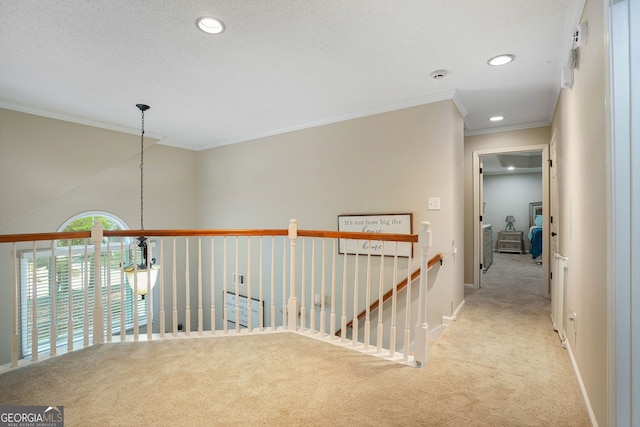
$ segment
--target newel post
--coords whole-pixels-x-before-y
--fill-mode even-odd
[[[91,238],[94,244],[94,290],[95,302],[93,312],[93,343],[95,344],[102,343],[104,339],[104,318],[102,298],[101,270],[101,244],[103,236],[103,231],[102,224],[98,221],[94,221],[91,231]]]
[[[297,310],[296,281],[296,255],[297,231],[297,220],[291,218],[288,230],[288,237],[290,241],[290,276],[289,280],[290,286],[290,293],[287,310],[288,316],[287,329],[293,331],[297,330],[297,316],[298,308]]]
[[[428,349],[428,336],[427,311],[427,295],[428,253],[431,242],[431,226],[429,222],[423,220],[418,237],[418,243],[421,249],[419,298],[418,307],[418,316],[415,331],[415,361],[416,367],[424,367],[427,361]]]

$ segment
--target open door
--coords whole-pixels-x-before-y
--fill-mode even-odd
[[[485,238],[483,217],[484,213],[484,203],[483,190],[484,186],[483,179],[483,161],[481,155],[479,158],[479,170],[478,174],[479,178],[479,193],[478,208],[480,213],[478,219],[479,217],[479,227],[480,231],[479,236],[479,244],[481,252],[480,272],[479,274],[478,287],[482,287],[483,274],[486,268],[488,268],[487,262],[489,261],[485,259]]]
[[[554,138],[550,143],[550,157],[549,161],[550,189],[549,227],[550,233],[550,276],[548,292],[551,300],[551,317],[554,329],[556,330],[560,338],[561,342],[565,342],[564,327],[564,305],[565,285],[564,281],[565,277],[565,269],[567,265],[567,259],[561,254],[559,238],[559,204],[558,187],[556,142]]]
[[[473,165],[474,189],[477,191],[474,191],[474,233],[475,237],[474,254],[474,288],[478,288],[482,287],[482,280],[484,255],[484,242],[483,221],[482,216],[484,211],[483,204],[483,197],[482,158],[474,153],[473,160]]]
[[[556,254],[560,254],[559,235],[559,209],[558,188],[556,152],[556,142],[555,139],[550,142],[550,159],[549,163],[550,175],[550,215],[549,219],[550,225],[550,253],[552,257]],[[549,293],[551,293],[551,289],[549,289]]]

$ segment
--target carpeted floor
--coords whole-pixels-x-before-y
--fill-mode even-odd
[[[588,426],[586,412],[568,358],[549,322],[549,301],[539,296],[539,268],[527,256],[497,254],[494,264],[485,275],[485,288],[467,293],[465,309],[454,324],[448,327],[430,351],[429,364],[422,370],[379,359],[293,333],[108,344],[92,347],[0,375],[0,405],[64,405],[67,426],[110,425],[169,425],[192,426],[272,425],[401,426]],[[522,269],[514,269],[509,257],[521,257]]]

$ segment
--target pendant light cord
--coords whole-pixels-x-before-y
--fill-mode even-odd
[[[150,107],[144,104],[136,104],[136,106],[141,112],[141,132],[140,155],[140,229],[144,230],[144,169],[144,114]]]
[[[143,169],[144,161],[144,109],[139,107],[141,110],[142,115],[141,124],[141,134],[140,157],[140,229],[144,231],[143,211],[144,213],[144,167]]]

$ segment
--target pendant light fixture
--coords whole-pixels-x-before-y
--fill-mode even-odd
[[[135,263],[132,255],[130,265],[123,268],[127,275],[128,282],[133,291],[143,299],[155,284],[160,266],[155,266],[155,258],[149,259],[149,255],[148,238],[144,236],[138,236],[136,239],[138,248],[140,248],[141,256],[141,262],[137,264]],[[144,114],[150,107],[144,104],[136,104],[136,106],[141,112],[141,132],[140,155],[140,230],[144,230]]]

